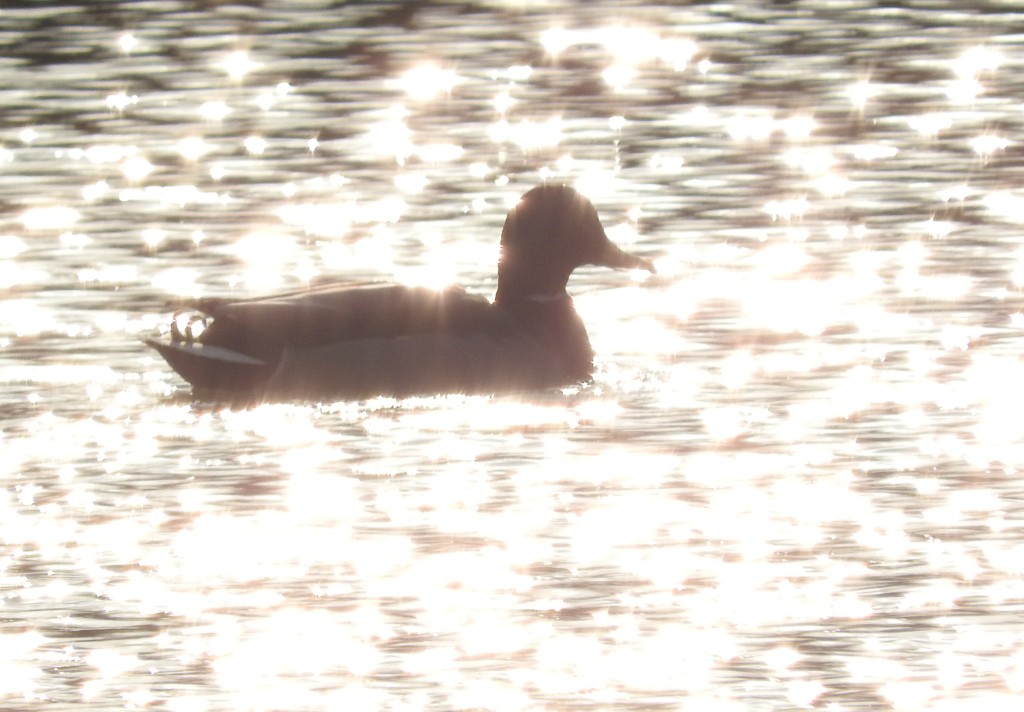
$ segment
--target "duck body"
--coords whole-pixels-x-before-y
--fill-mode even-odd
[[[191,328],[171,327],[171,338],[146,340],[187,381],[197,396],[248,402],[304,400],[315,401],[453,393],[482,394],[533,390],[582,382],[591,377],[593,354],[586,330],[564,288],[573,268],[583,263],[654,270],[648,261],[621,251],[608,240],[590,202],[566,186],[542,186],[529,191],[510,213],[503,230],[498,289],[494,302],[454,286],[443,290],[385,284],[325,288],[249,300],[199,299],[185,305],[208,327],[193,338]]]

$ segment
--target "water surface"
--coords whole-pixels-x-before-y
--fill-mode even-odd
[[[0,290],[0,482],[0,707],[7,709],[326,710],[351,709],[1017,710],[1024,695],[1023,341],[1022,38],[1010,6],[923,2],[899,10],[864,1],[663,5],[593,2],[336,5],[328,2],[191,3],[173,1],[5,5],[0,11]],[[583,269],[569,283],[597,353],[597,376],[585,387],[510,397],[267,405],[242,411],[199,402],[141,339],[167,328],[174,298],[201,295],[250,296],[317,283],[392,280],[494,293],[498,232],[509,205],[543,180],[572,183],[593,199],[613,239],[658,262],[657,277]]]

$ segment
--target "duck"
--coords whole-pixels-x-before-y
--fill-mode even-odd
[[[162,337],[145,339],[192,388],[193,397],[247,403],[301,401],[326,402],[391,397],[524,392],[586,383],[593,377],[594,355],[585,327],[566,289],[570,276],[577,267],[594,265],[623,270],[656,271],[651,260],[623,250],[608,238],[593,203],[572,187],[558,184],[542,184],[527,191],[507,215],[500,236],[497,289],[493,301],[455,286],[441,289],[385,283],[331,286],[250,299],[200,298],[184,303]]]

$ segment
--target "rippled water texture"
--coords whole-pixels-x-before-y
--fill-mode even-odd
[[[0,705],[3,709],[316,710],[398,709],[1019,710],[1024,699],[1024,369],[1022,365],[1024,37],[1010,3],[751,2],[683,7],[602,2],[414,4],[153,1],[58,4],[6,1],[0,11],[0,543]],[[572,183],[594,200],[613,239],[658,262],[653,278],[584,268],[569,283],[598,355],[593,385],[525,396],[271,405],[239,411],[200,402],[141,339],[167,329],[174,298],[203,294],[249,296],[316,283],[392,280],[494,293],[498,234],[505,212],[524,190],[544,180]]]

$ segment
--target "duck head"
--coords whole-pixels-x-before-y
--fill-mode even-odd
[[[496,302],[507,302],[563,296],[569,276],[580,265],[594,265],[620,269],[644,269],[652,273],[656,270],[650,261],[624,251],[609,240],[592,203],[573,188],[563,185],[541,185],[525,193],[520,202],[508,212],[501,234]]]

